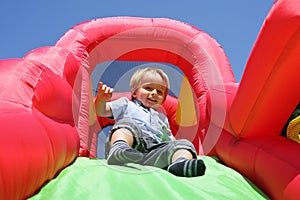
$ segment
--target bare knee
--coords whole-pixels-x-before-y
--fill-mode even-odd
[[[111,143],[112,145],[115,141],[119,140],[122,140],[126,142],[129,146],[132,146],[134,141],[133,134],[128,129],[124,128],[120,128],[116,130],[115,130],[112,135],[111,138]]]

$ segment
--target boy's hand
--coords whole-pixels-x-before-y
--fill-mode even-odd
[[[114,89],[104,84],[102,83],[104,82],[99,82],[98,89],[97,101],[104,102],[105,102],[111,99],[113,91],[114,91]]]

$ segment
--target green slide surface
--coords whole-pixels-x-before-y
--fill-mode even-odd
[[[251,200],[267,199],[269,198],[247,179],[237,172],[230,168],[218,162],[218,158],[203,156],[203,159],[207,166],[206,175],[199,177],[188,178],[182,177],[177,177],[164,170],[152,167],[135,164],[129,164],[125,166],[113,166],[107,165],[106,160],[92,159],[82,157],[78,157],[74,163],[60,172],[58,176],[49,182],[34,196],[29,200],[54,199],[68,199],[72,200],[83,199],[98,199],[111,200],[109,199],[124,200],[128,199],[147,200],[160,199],[167,200],[182,199],[186,200],[199,199],[223,199],[237,200],[246,199]]]

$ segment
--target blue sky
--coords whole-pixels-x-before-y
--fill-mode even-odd
[[[226,53],[233,69],[236,79],[239,82],[243,73],[246,62],[262,25],[274,1],[270,0],[193,0],[186,1],[180,0],[153,0],[149,1],[141,0],[130,0],[124,1],[109,0],[105,1],[95,0],[51,0],[47,1],[41,0],[28,0],[26,1],[20,0],[1,1],[0,12],[0,19],[1,33],[0,42],[1,46],[0,51],[0,59],[13,58],[21,58],[29,51],[42,46],[53,46],[58,39],[68,30],[79,23],[92,19],[105,17],[118,16],[159,17],[169,18],[179,20],[190,24],[208,33],[222,46]]]

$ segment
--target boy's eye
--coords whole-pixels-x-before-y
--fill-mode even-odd
[[[156,89],[157,94],[159,95],[163,95],[163,91],[160,89],[152,88],[154,87],[149,86],[145,86],[144,89],[150,92],[154,90],[155,89]]]
[[[157,94],[162,95],[163,95],[163,91],[159,90],[157,90]]]
[[[153,89],[151,87],[147,86],[144,88],[148,91],[152,91]]]

